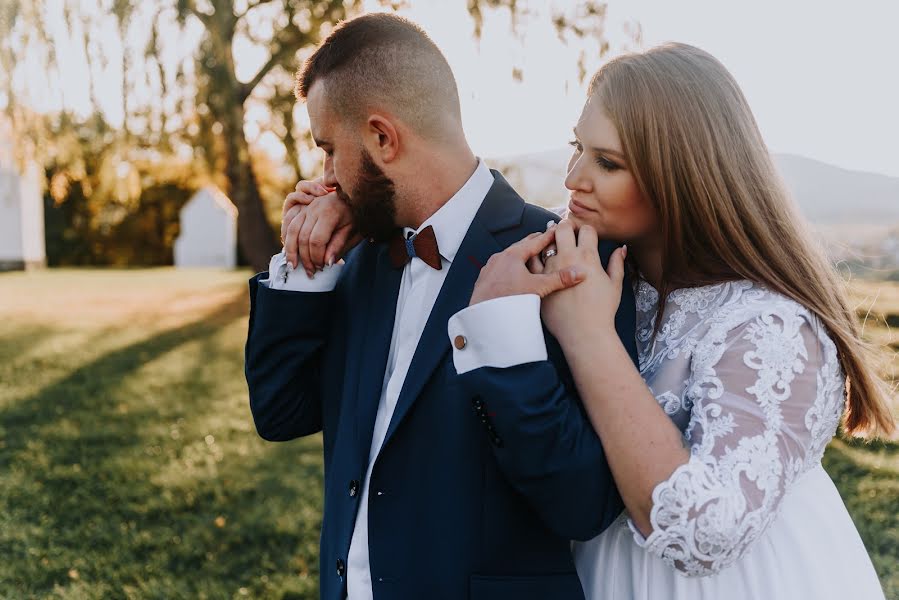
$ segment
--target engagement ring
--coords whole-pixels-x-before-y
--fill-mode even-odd
[[[554,246],[550,246],[542,252],[542,259],[544,262],[551,257],[557,255],[557,248]]]

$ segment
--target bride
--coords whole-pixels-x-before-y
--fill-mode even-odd
[[[708,53],[687,45],[673,44],[610,61],[594,76],[576,133],[565,186],[571,191],[568,219],[541,236],[550,247],[526,261],[531,274],[558,273],[576,285],[541,300],[544,323],[562,346],[593,425],[601,439],[627,511],[595,540],[573,544],[577,567],[588,598],[767,599],[884,598],[876,573],[836,488],[820,463],[841,418],[847,435],[888,433],[894,427],[891,413],[863,345],[843,285],[810,238],[782,186],[745,99],[732,76]],[[528,291],[527,270],[507,268],[524,254],[515,245],[484,267],[471,301],[514,302],[509,290]],[[637,297],[639,372],[633,365],[613,329],[625,273],[631,274]],[[604,270],[596,250],[598,238],[623,241]]]

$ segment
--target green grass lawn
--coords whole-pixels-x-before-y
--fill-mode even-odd
[[[68,270],[0,274],[0,598],[317,598],[318,562],[317,555],[322,497],[321,444],[319,436],[284,444],[265,443],[256,436],[250,417],[242,368],[247,314],[246,280],[250,273],[157,269],[128,271]],[[899,600],[899,449],[896,444],[864,445],[835,441],[826,455],[825,466],[834,478],[874,560],[889,599]]]

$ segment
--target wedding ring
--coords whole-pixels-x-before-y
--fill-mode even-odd
[[[550,246],[542,252],[542,258],[544,262],[551,257],[557,255],[557,248],[554,246]]]

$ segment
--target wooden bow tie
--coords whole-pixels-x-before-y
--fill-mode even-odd
[[[405,239],[401,230],[389,241],[389,253],[392,264],[396,268],[402,268],[414,257],[418,257],[429,266],[436,270],[441,270],[442,266],[436,238],[433,228],[430,225],[409,239]]]

